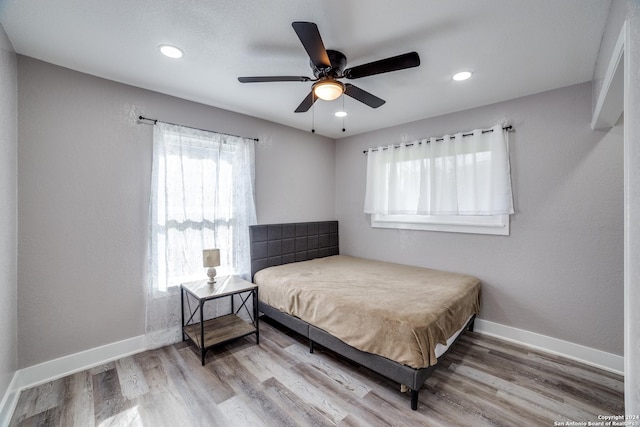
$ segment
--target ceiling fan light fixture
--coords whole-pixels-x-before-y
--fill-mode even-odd
[[[327,101],[331,101],[336,99],[342,95],[344,91],[344,86],[342,83],[335,80],[323,80],[318,82],[313,85],[313,91],[316,97],[323,100]]]

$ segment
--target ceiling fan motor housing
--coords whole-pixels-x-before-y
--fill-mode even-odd
[[[328,56],[330,61],[331,66],[326,68],[319,68],[314,65],[313,61],[310,61],[310,65],[316,78],[331,77],[335,78],[339,78],[343,77],[343,71],[346,65],[347,61],[346,56],[342,53],[338,51],[334,50],[326,50]]]

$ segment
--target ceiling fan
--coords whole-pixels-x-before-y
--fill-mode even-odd
[[[242,83],[283,82],[291,81],[306,82],[311,81],[315,82],[310,92],[295,110],[296,113],[307,112],[318,98],[329,101],[336,99],[344,94],[353,98],[373,108],[377,108],[384,104],[384,100],[360,88],[349,83],[342,83],[338,79],[356,79],[368,76],[420,66],[419,56],[415,51],[345,69],[347,61],[345,54],[335,50],[326,50],[316,24],[311,22],[293,22],[292,26],[310,58],[310,63],[315,79],[304,76],[279,76],[239,77],[238,80]]]

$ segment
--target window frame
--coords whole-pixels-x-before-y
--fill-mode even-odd
[[[203,279],[205,270],[201,265],[201,251],[184,258],[184,264],[193,267],[181,272],[175,271],[170,264],[165,261],[164,256],[169,251],[183,248],[175,245],[168,249],[168,244],[177,240],[168,238],[170,234],[180,234],[187,230],[201,234],[197,238],[203,241],[203,247],[218,247],[222,249],[225,261],[217,269],[219,275],[237,274],[245,276],[245,261],[237,259],[237,236],[235,232],[243,221],[233,212],[235,193],[231,190],[238,186],[236,167],[245,168],[235,163],[236,150],[242,150],[243,160],[248,160],[250,169],[255,168],[253,148],[249,150],[244,145],[250,142],[245,138],[222,134],[216,132],[163,123],[164,126],[154,129],[154,153],[152,177],[152,193],[150,201],[149,256],[149,277],[150,289],[154,298],[177,294],[181,283]],[[197,201],[184,199],[182,204],[171,204],[167,201],[168,195],[165,183],[171,175],[169,171],[175,172],[176,166],[171,163],[177,159],[181,169],[189,165],[183,162],[192,160],[199,163],[202,170],[216,175],[216,180],[211,185],[210,189],[216,199],[220,197],[227,202],[219,204],[204,197]],[[247,216],[250,224],[255,222],[255,204]],[[254,171],[251,169],[251,192],[255,202],[254,183]],[[162,135],[164,148],[157,149],[157,135]],[[156,149],[163,154],[156,158]],[[175,214],[184,209],[184,216]],[[183,146],[187,149],[187,153],[182,153]],[[179,142],[170,138],[179,138]],[[236,271],[239,266],[242,270]]]
[[[395,213],[369,213],[371,228],[382,228],[431,231],[510,236],[510,215],[514,213],[513,208],[510,213],[505,213],[489,215],[467,215],[463,214],[453,215],[429,215],[399,212]],[[477,131],[481,134],[497,131],[499,124],[490,129],[485,130],[477,130],[467,133],[459,132],[452,138],[462,138],[475,135]],[[508,172],[510,177],[511,169],[509,163],[510,151],[508,133],[511,127],[500,126],[506,138],[506,151]],[[462,152],[457,155],[485,155],[485,150],[472,149],[465,147],[467,151]],[[442,140],[435,138],[411,143],[406,146],[411,146],[415,144],[430,143]],[[399,146],[379,147],[373,150],[403,148],[403,143]],[[406,161],[415,161],[420,159],[412,158]]]

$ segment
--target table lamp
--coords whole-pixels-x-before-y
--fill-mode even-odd
[[[214,284],[215,282],[216,271],[215,267],[220,265],[220,249],[203,249],[203,266],[208,267],[207,274],[209,278],[207,284]]]

